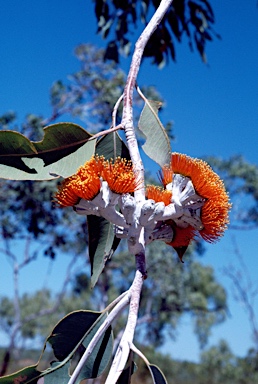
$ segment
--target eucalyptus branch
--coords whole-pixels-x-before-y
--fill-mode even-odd
[[[144,175],[144,169],[140,154],[133,124],[133,92],[136,84],[136,80],[139,70],[144,50],[147,43],[161,21],[167,11],[173,0],[161,0],[160,4],[150,21],[140,36],[136,43],[134,52],[124,91],[123,98],[124,101],[122,119],[121,123],[124,128],[129,151],[136,175],[140,182],[139,188],[134,193],[136,203],[136,207],[134,213],[134,224],[131,226],[133,235],[128,236],[128,244],[129,252],[135,255],[143,255],[142,261],[145,261],[145,247],[144,228],[137,219],[140,217],[141,211],[141,204],[139,204],[145,200]],[[141,265],[141,269],[145,271],[145,266]]]
[[[136,43],[134,52],[123,96],[118,101],[115,106],[112,117],[113,128],[116,123],[116,111],[123,97],[124,102],[121,125],[124,129],[131,158],[137,178],[140,182],[140,187],[134,192],[134,199],[130,199],[130,196],[126,196],[126,200],[121,204],[121,210],[126,220],[126,225],[117,221],[124,220],[117,212],[115,216],[112,207],[108,211],[109,216],[113,212],[114,219],[110,221],[119,226],[124,227],[129,226],[128,233],[128,251],[136,256],[136,274],[130,290],[130,302],[128,318],[126,327],[118,347],[105,384],[112,384],[116,383],[127,362],[133,340],[138,317],[138,312],[141,292],[144,278],[147,277],[145,257],[145,244],[144,227],[153,212],[155,207],[143,206],[145,200],[144,177],[144,169],[139,150],[133,124],[133,92],[144,49],[149,39],[159,24],[172,2],[172,0],[162,0],[154,15]],[[116,306],[105,321],[96,334],[89,345],[75,370],[68,384],[74,384],[77,379],[82,368],[100,337],[110,324],[113,318],[112,315],[118,306],[125,300],[129,300],[129,295],[126,295]],[[103,187],[99,203],[96,207],[94,202],[77,206],[76,210],[82,214],[98,214],[99,207],[106,215],[110,199],[105,198],[106,193],[110,198],[111,194]]]
[[[108,312],[118,303],[124,298],[124,296],[128,295],[129,291],[130,290],[128,290],[124,292],[112,301],[104,310],[104,312]]]
[[[114,107],[112,115],[112,127],[115,127],[116,125],[116,121],[117,111],[121,102],[123,99],[124,95],[121,95],[119,99],[117,101]]]
[[[120,375],[126,364],[130,351],[131,345],[133,341],[135,329],[137,323],[140,295],[142,287],[143,281],[143,277],[141,272],[137,270],[136,273],[135,278],[130,289],[131,295],[127,324],[125,330],[118,347],[112,364],[107,378],[105,384],[112,384],[116,383]]]
[[[133,125],[133,91],[136,84],[136,80],[139,70],[144,50],[147,43],[161,21],[167,11],[173,0],[162,0],[155,13],[135,44],[135,48],[124,92],[124,103],[122,119],[122,124],[124,127],[131,158],[135,168],[142,181],[141,189],[140,189],[134,193],[140,200],[144,199],[144,169],[140,155]]]
[[[145,220],[141,223],[139,219],[147,213],[148,209],[142,211],[142,206],[145,199],[144,176],[144,169],[140,154],[133,124],[133,93],[143,54],[145,47],[151,36],[167,11],[173,0],[162,0],[154,15],[135,44],[135,48],[123,96],[124,101],[122,119],[121,123],[124,128],[128,146],[135,173],[140,181],[140,187],[134,192],[135,202],[126,214],[124,209],[122,209],[123,214],[128,217],[131,213],[134,220],[130,224],[128,236],[128,250],[136,256],[136,273],[134,281],[130,289],[131,297],[127,324],[125,330],[118,347],[105,384],[112,384],[116,383],[127,362],[133,340],[138,317],[138,312],[143,279],[147,277],[145,258],[145,243],[144,228]]]

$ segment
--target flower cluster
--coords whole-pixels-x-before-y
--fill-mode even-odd
[[[174,235],[174,240],[168,244],[172,246],[177,250],[181,247],[187,247],[192,239],[199,234],[202,238],[208,242],[213,242],[223,235],[228,223],[228,213],[231,206],[228,195],[225,189],[223,182],[205,161],[192,158],[183,154],[173,153],[171,156],[171,165],[163,167],[160,177],[164,188],[149,186],[147,189],[147,197],[152,199],[157,202],[163,201],[166,205],[172,202],[176,202],[180,204],[181,199],[184,194],[185,207],[189,206],[190,212],[193,211],[191,207],[191,197],[186,191],[186,184],[190,181],[197,196],[203,201],[200,210],[200,218],[202,225],[198,230],[190,225],[185,225],[184,221],[180,226],[180,221],[176,222],[171,220],[167,223],[173,227]]]
[[[65,179],[61,184],[55,196],[56,201],[62,206],[73,206],[77,204],[80,199],[91,200],[99,194],[102,181],[106,181],[111,191],[117,194],[132,193],[137,189],[139,182],[135,175],[131,161],[118,157],[114,162],[112,160],[105,160],[105,158],[101,156],[94,156],[82,166],[77,171],[75,174]]]
[[[55,196],[58,203],[62,206],[75,206],[76,213],[84,215],[92,214],[103,217],[114,224],[117,231],[116,235],[130,239],[138,236],[142,227],[145,227],[145,233],[146,243],[160,239],[164,241],[175,249],[181,259],[191,241],[197,236],[201,236],[206,242],[214,242],[223,235],[228,223],[228,214],[230,207],[229,198],[222,181],[206,162],[182,154],[172,153],[170,164],[162,168],[160,179],[164,186],[157,186],[151,185],[146,188],[146,195],[147,201],[136,201],[134,197],[129,195],[140,187],[140,181],[135,172],[131,161],[119,157],[114,160],[107,160],[103,157],[95,156],[78,169],[76,173],[64,180]]]

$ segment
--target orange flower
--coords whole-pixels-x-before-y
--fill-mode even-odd
[[[93,157],[77,170],[76,174],[78,174],[80,178],[85,179],[89,173],[93,174],[99,177],[102,175],[103,169],[106,161],[104,157],[96,155],[96,156]]]
[[[178,227],[172,220],[169,220],[165,223],[171,225],[174,231],[174,237],[172,241],[173,242],[167,243],[170,245],[174,247],[175,248],[177,248],[181,246],[188,246],[191,241],[195,236],[195,231],[193,227],[189,226],[185,228]]]
[[[74,192],[73,187],[74,176],[72,176],[64,180],[58,188],[58,192],[55,194],[55,198],[58,203],[62,206],[73,206],[77,204],[79,200],[79,199],[78,195]]]
[[[180,174],[191,179],[196,193],[206,200],[201,210],[201,218],[204,228],[199,232],[203,239],[209,242],[213,242],[223,235],[229,221],[228,217],[228,213],[231,206],[229,202],[229,197],[225,189],[223,181],[220,178],[205,161],[192,158],[183,154],[173,153],[171,157],[171,166],[174,174]],[[162,181],[164,185],[172,181],[166,176],[168,175],[167,166],[163,170],[163,174]]]
[[[171,203],[172,193],[172,192],[157,186],[152,185],[148,185],[146,189],[146,198],[154,200],[156,202],[164,202],[165,206],[169,205]]]
[[[102,176],[104,180],[108,183],[110,189],[115,193],[120,194],[131,193],[135,191],[139,186],[139,181],[135,175],[133,168],[132,162],[126,159],[118,157],[113,164],[111,160],[105,162],[103,169]]]
[[[65,179],[59,187],[58,191],[55,196],[57,202],[62,206],[73,206],[79,202],[79,199],[91,200],[99,193],[101,186],[101,178],[106,181],[113,192],[120,194],[133,192],[137,189],[139,182],[134,173],[131,161],[118,157],[114,162],[111,160],[105,160],[103,156],[94,156],[77,170],[75,174]]]
[[[159,171],[159,177],[164,186],[164,187],[172,182],[173,178],[173,171],[171,166],[165,165],[162,169],[162,171]]]
[[[187,249],[190,243],[194,238],[196,234],[195,229],[190,226],[186,227],[187,228],[182,228],[176,225],[172,220],[169,220],[165,223],[170,225],[173,229],[174,234],[173,241],[167,244],[173,247],[176,251],[181,261],[182,261],[183,256]]]
[[[102,171],[103,167],[104,159],[103,157],[93,157],[77,170],[76,174],[69,177],[63,181],[59,187],[58,191],[55,196],[58,203],[62,206],[73,206],[78,203],[79,199],[91,200],[99,193],[101,185],[100,179],[100,175]]]

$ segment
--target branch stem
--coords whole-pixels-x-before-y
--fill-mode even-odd
[[[161,0],[160,4],[155,13],[135,44],[135,48],[125,88],[123,97],[124,101],[122,120],[121,124],[124,126],[127,141],[132,162],[138,175],[142,181],[142,186],[134,194],[139,197],[139,200],[143,200],[145,196],[144,187],[144,169],[140,155],[133,125],[133,93],[143,54],[145,48],[147,43],[161,21],[167,11],[173,0]]]
[[[128,318],[125,330],[122,337],[118,347],[112,364],[107,378],[105,384],[112,384],[116,383],[124,368],[126,364],[130,351],[133,340],[138,317],[138,313],[140,298],[141,291],[143,283],[143,277],[141,272],[137,270],[135,276],[134,280],[130,289],[131,295],[129,310]]]
[[[139,222],[134,222],[136,233],[128,242],[129,246],[131,242],[131,248],[128,249],[136,256],[136,272],[134,280],[129,291],[114,308],[108,316],[91,341],[67,384],[74,384],[78,378],[83,366],[88,358],[91,354],[96,344],[100,338],[120,311],[130,302],[128,318],[125,330],[118,347],[105,384],[115,384],[120,376],[126,364],[133,341],[138,315],[140,297],[144,278],[146,278],[145,250],[144,229]],[[140,212],[141,204],[145,199],[144,176],[144,169],[139,150],[134,128],[133,119],[133,93],[143,54],[146,45],[167,11],[173,0],[161,0],[160,4],[150,21],[135,44],[135,48],[123,95],[118,101],[114,109],[112,122],[114,131],[116,112],[119,104],[123,97],[123,111],[121,125],[124,129],[129,150],[135,173],[141,182],[140,188],[135,191],[134,195],[136,202],[136,216],[140,218]]]
[[[111,128],[105,130],[97,133],[95,134],[86,141],[89,141],[94,140],[99,137],[104,136],[110,133],[114,132],[118,130],[123,129],[123,128],[122,124],[120,124],[116,126],[111,126]]]

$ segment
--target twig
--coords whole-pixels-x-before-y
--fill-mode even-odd
[[[142,352],[132,343],[131,345],[131,349],[134,353],[138,354],[139,358],[140,356],[146,364],[146,365],[150,365],[149,361],[148,360]]]
[[[167,11],[173,0],[162,0],[155,13],[135,44],[135,48],[124,92],[124,103],[122,119],[122,124],[124,127],[131,158],[135,168],[135,170],[142,180],[142,185],[140,189],[135,192],[135,195],[139,197],[139,200],[144,199],[144,170],[138,147],[133,124],[133,91],[136,84],[136,80],[139,70],[144,50],[147,43],[161,21]]]
[[[121,124],[118,125],[113,127],[113,126],[110,128],[106,130],[99,132],[95,134],[86,141],[90,141],[102,136],[103,136],[116,131],[122,129],[123,129],[123,125]]]
[[[144,177],[144,167],[140,155],[137,141],[133,124],[133,91],[136,84],[136,80],[139,70],[144,50],[147,43],[167,11],[173,0],[162,0],[154,15],[135,44],[135,48],[124,92],[124,100],[122,120],[121,123],[124,128],[127,142],[132,162],[134,167],[134,171],[141,182],[140,186],[134,194],[136,201],[135,217],[140,217],[138,210],[141,209],[141,202],[145,200]],[[134,222],[135,234],[132,238],[128,239],[129,250],[136,256],[136,273],[134,281],[130,290],[132,293],[127,324],[119,345],[105,384],[112,384],[116,383],[124,368],[130,352],[130,347],[132,343],[137,322],[140,297],[143,281],[143,279],[147,277],[145,259],[145,251],[144,228],[138,222]]]
[[[119,296],[113,300],[114,301],[110,303],[104,310],[105,312],[109,312],[119,301],[122,301],[120,300],[130,292],[128,291],[123,292],[120,296]]]
[[[116,125],[116,119],[117,111],[121,102],[123,99],[123,95],[121,95],[119,99],[117,101],[114,107],[112,115],[112,127],[115,127]],[[117,135],[113,134],[113,140],[114,156],[114,160],[117,156],[117,152],[116,154],[117,147],[116,142],[116,136]]]
[[[137,323],[139,305],[141,289],[142,289],[143,279],[141,272],[137,271],[136,272],[135,278],[130,289],[131,297],[128,317],[127,324],[125,330],[118,347],[112,364],[107,378],[105,384],[112,384],[116,383],[121,373],[125,366],[130,352],[130,348],[133,340],[135,328]]]
[[[124,95],[121,95],[117,101],[114,107],[112,115],[112,127],[115,127],[116,125],[116,119],[117,111],[121,102],[123,99]]]

